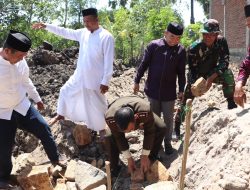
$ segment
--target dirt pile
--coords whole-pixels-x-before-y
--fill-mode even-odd
[[[204,95],[194,100],[193,104],[192,125],[191,127],[192,131],[187,166],[187,174],[185,178],[186,190],[250,190],[250,171],[249,167],[250,147],[250,123],[248,118],[250,117],[250,104],[246,105],[245,109],[239,108],[232,110],[227,110],[227,103],[223,95],[221,85],[213,85],[209,91]],[[61,63],[60,61],[55,64],[36,64],[31,62],[31,77],[44,101],[48,106],[44,114],[50,117],[54,115],[60,87],[64,84],[75,68],[75,58],[71,58],[70,62]],[[107,94],[108,101],[111,102],[115,99],[121,96],[131,95],[133,92],[133,79],[135,72],[135,68],[127,69],[118,64],[115,76],[111,81],[109,91]],[[89,161],[85,158],[86,152],[76,147],[72,138],[71,133],[61,129],[59,125],[55,125],[52,129],[60,150],[71,158],[75,157]],[[164,165],[169,168],[170,173],[176,182],[180,176],[181,160],[183,140],[173,144],[176,149],[173,155],[169,156],[165,155],[161,150],[160,154],[162,157]],[[116,189],[129,189],[130,178],[125,173],[125,168],[122,172],[121,176],[115,182]],[[131,147],[134,156],[138,161],[140,154],[142,137],[141,133],[134,133],[135,137],[139,135],[138,142]],[[140,96],[146,98],[143,92],[144,82],[145,78],[142,79]],[[36,153],[40,152],[42,146],[37,146]],[[250,94],[248,90],[246,99],[250,100]],[[207,104],[212,101],[215,106],[212,107]],[[233,70],[236,76],[237,70],[234,66]],[[85,149],[95,148],[96,144]],[[182,126],[182,134],[184,131],[184,126]],[[105,155],[101,150],[99,154]],[[249,85],[245,88],[249,89]]]
[[[250,125],[249,121],[250,113],[250,104],[246,104],[245,109],[239,107],[232,110],[227,110],[227,103],[222,92],[222,86],[218,85],[213,85],[211,89],[204,95],[194,100],[192,110],[192,123],[191,128],[192,132],[191,137],[187,165],[186,186],[185,190],[250,190],[250,178],[249,163],[248,159],[250,155]],[[179,179],[181,163],[182,142],[175,147],[179,150],[178,158],[171,163],[170,170],[176,180]],[[209,101],[214,103],[214,107],[209,107]],[[238,73],[236,67],[233,67],[234,73]],[[248,90],[247,95],[248,101],[250,94]],[[246,89],[250,88],[248,85]],[[184,132],[184,125],[182,128]]]

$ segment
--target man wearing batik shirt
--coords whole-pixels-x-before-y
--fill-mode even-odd
[[[244,87],[245,85],[250,73],[250,47],[248,50],[248,55],[242,62],[240,66],[239,73],[237,79],[236,85],[235,88],[234,99],[236,103],[242,107],[244,107],[244,103],[246,102],[246,95],[243,89],[243,85]],[[244,9],[246,18],[246,24],[249,29],[250,27],[250,5],[246,5]]]

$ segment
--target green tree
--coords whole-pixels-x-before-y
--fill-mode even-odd
[[[181,39],[181,43],[186,47],[188,47],[195,41],[201,37],[200,29],[202,28],[202,23],[200,22],[198,22],[194,24],[191,24],[187,27],[185,29],[183,35]]]
[[[148,12],[147,17],[147,32],[145,36],[146,43],[147,42],[151,41],[150,40],[162,37],[167,25],[168,25],[169,22],[174,21],[179,23],[183,23],[183,22],[180,16],[175,12],[174,12],[170,6],[168,6],[160,8],[160,10],[154,9],[152,9]]]
[[[69,11],[68,16],[70,17],[69,21],[74,28],[78,28],[82,27],[83,22],[82,19],[82,12],[81,12],[84,8],[95,7],[97,0],[68,0],[69,2]]]
[[[109,0],[109,2],[108,3],[111,8],[114,9],[118,7],[122,7],[125,8],[128,2],[128,0]]]
[[[17,19],[18,15],[18,6],[16,5],[14,0],[7,0],[3,1],[0,1],[0,31],[2,31],[7,28],[10,23],[14,20]]]
[[[109,0],[109,7],[113,8],[111,9],[116,9],[117,7],[121,7],[125,8],[129,6],[129,7],[133,8],[132,7],[138,4],[143,3],[144,5],[148,5],[147,9],[148,8],[154,8],[169,5],[170,3],[174,3],[177,1],[175,0],[129,0],[131,1],[125,0]]]
[[[161,38],[166,27],[169,21],[177,21],[182,23],[180,16],[173,11],[170,6],[158,8],[155,3],[155,7],[149,10],[147,7],[153,6],[146,3],[154,2],[150,0],[135,5],[130,9],[121,8],[115,11],[114,18],[113,33],[115,37],[116,41],[116,58],[124,60],[125,64],[136,64],[137,60],[139,60],[142,55],[145,44],[154,39]],[[162,0],[161,2],[165,4]]]
[[[114,16],[114,21],[115,21],[113,25],[113,33],[115,38],[116,46],[116,58],[124,60],[125,59],[125,53],[127,49],[128,45],[128,35],[127,26],[129,21],[128,14],[129,16],[129,11],[123,8],[118,9],[120,10],[115,11]]]
[[[109,31],[109,32],[114,33],[114,11],[112,10],[99,10],[98,14],[99,16],[99,22],[101,26]]]

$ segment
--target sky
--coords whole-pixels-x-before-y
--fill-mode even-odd
[[[186,26],[190,24],[190,14],[191,16],[190,8],[191,0],[177,0],[177,2],[174,6],[173,8],[179,13],[180,13],[184,21],[184,25]],[[202,6],[196,1],[194,0],[194,16],[195,22],[199,21],[203,22],[205,19],[205,17]],[[103,8],[107,8],[108,6],[108,0],[98,0],[98,2],[96,8],[98,9]]]
[[[175,4],[173,8],[179,13],[181,14],[184,21],[184,25],[186,26],[190,24],[191,11],[190,10],[191,4],[191,0],[178,0],[176,4]],[[204,22],[206,20],[203,9],[201,5],[201,4],[194,0],[194,18],[195,22],[202,21],[200,22]]]

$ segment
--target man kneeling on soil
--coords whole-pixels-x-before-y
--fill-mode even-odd
[[[187,84],[184,91],[184,97],[182,103],[181,109],[178,109],[175,118],[175,129],[176,135],[179,140],[180,136],[180,127],[185,115],[185,104],[187,99],[194,99],[195,96],[192,91],[192,85],[202,76],[206,81],[206,92],[212,87],[212,83],[221,84],[223,93],[227,101],[227,106],[229,110],[237,107],[234,101],[234,89],[235,85],[233,73],[229,68],[229,51],[227,42],[226,38],[220,35],[221,30],[220,30],[218,21],[214,19],[210,19],[204,23],[201,31],[202,35],[202,39],[194,42],[189,48],[187,52],[188,58],[188,64],[189,68],[187,80]]]
[[[125,137],[125,133],[127,133],[139,129],[144,130],[143,149],[141,155],[141,168],[142,172],[146,172],[150,166],[150,161],[153,161],[157,159],[160,148],[167,129],[165,123],[155,114],[151,111],[150,106],[148,102],[136,96],[128,96],[126,97],[122,97],[116,100],[110,104],[105,116],[107,125],[110,127],[106,129],[105,143],[111,165],[111,169],[113,176],[117,176],[120,168],[118,164],[119,160],[119,152],[121,151],[123,155],[128,161],[128,170],[131,175],[136,168],[134,160],[131,155],[129,148],[128,142]]]

